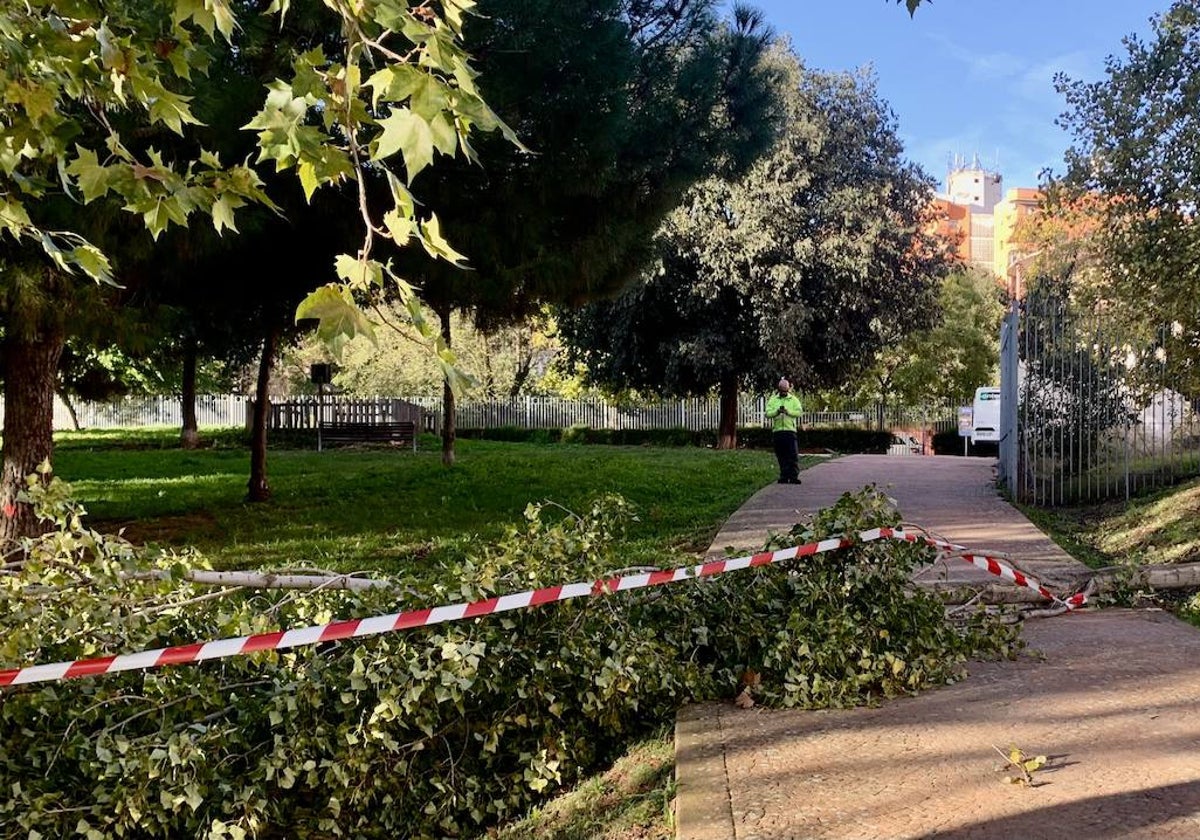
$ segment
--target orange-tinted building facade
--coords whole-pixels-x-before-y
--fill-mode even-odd
[[[1016,299],[1024,296],[1023,262],[1033,255],[1027,246],[1023,246],[1017,237],[1021,223],[1030,215],[1037,211],[1042,198],[1042,191],[1032,188],[1017,188],[1008,190],[1004,200],[997,205],[994,212],[995,235],[994,258],[994,273]]]
[[[934,200],[937,222],[937,233],[953,243],[955,253],[964,264],[974,266],[990,273],[1016,297],[1023,296],[1022,265],[1031,255],[1017,239],[1019,226],[1026,217],[1037,211],[1042,195],[1040,190],[1029,188],[1008,189],[1001,199],[1001,179],[998,174],[979,168],[959,168],[950,173],[949,185],[954,191],[952,195],[938,195]],[[967,194],[974,185],[978,185],[983,199]]]
[[[971,255],[970,218],[969,208],[953,202],[947,198],[939,196],[934,199],[936,218],[936,235],[954,244],[956,256],[964,263],[970,262]]]

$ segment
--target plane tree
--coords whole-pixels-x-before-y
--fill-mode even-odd
[[[0,543],[35,532],[38,526],[19,494],[25,477],[52,454],[52,398],[57,364],[69,330],[58,302],[84,276],[105,284],[122,281],[95,230],[106,219],[134,220],[153,237],[204,215],[218,231],[235,230],[240,212],[250,205],[275,206],[250,162],[231,163],[203,143],[193,100],[210,70],[255,55],[255,35],[282,21],[285,28],[313,17],[335,36],[336,50],[319,44],[291,55],[286,70],[259,87],[259,107],[246,126],[255,132],[259,163],[296,174],[307,198],[322,186],[346,186],[356,197],[365,236],[353,252],[340,254],[329,283],[308,299],[305,314],[320,320],[324,335],[332,342],[370,329],[353,300],[354,291],[392,283],[404,298],[413,290],[376,258],[377,242],[420,243],[433,254],[451,256],[436,219],[418,208],[408,186],[436,156],[474,155],[468,139],[474,131],[507,130],[478,95],[475,75],[461,41],[463,20],[474,1],[368,4],[274,3],[274,16],[259,18],[258,4],[219,0],[165,0],[112,4],[91,0],[56,3],[1,0],[0,8],[0,85],[6,92],[0,107],[0,300],[4,321],[2,357],[6,407],[0,491]],[[388,198],[367,205],[367,180],[385,180]]]
[[[1200,199],[1200,170],[1195,161],[1200,139],[1200,1],[1178,0],[1152,20],[1152,34],[1147,41],[1132,35],[1124,39],[1122,52],[1108,58],[1103,78],[1091,83],[1061,75],[1055,81],[1068,106],[1059,122],[1073,135],[1064,173],[1048,182],[1045,216],[1061,235],[1045,247],[1055,262],[1038,268],[1048,275],[1069,274],[1078,294],[1106,304],[1108,316],[1120,318],[1125,333],[1151,336],[1162,327],[1167,331],[1159,340],[1174,387],[1188,392],[1200,388],[1200,232],[1195,219]]]
[[[451,314],[464,312],[485,332],[536,315],[548,303],[572,306],[618,290],[631,280],[650,254],[650,244],[659,222],[691,184],[713,172],[738,173],[768,148],[775,135],[779,116],[769,69],[760,62],[771,37],[760,13],[737,6],[726,21],[714,0],[485,0],[469,31],[484,96],[534,153],[526,155],[496,135],[480,138],[482,167],[459,159],[438,167],[423,184],[422,196],[454,232],[454,247],[466,255],[471,272],[423,259],[420,251],[399,262],[435,313],[444,344],[451,343]],[[453,462],[455,388],[449,378],[444,388],[443,458]]]

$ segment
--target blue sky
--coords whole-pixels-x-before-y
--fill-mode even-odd
[[[944,187],[949,154],[978,155],[983,163],[1000,168],[1006,188],[1036,185],[1041,168],[1062,169],[1062,156],[1069,143],[1067,135],[1053,123],[1065,106],[1051,82],[1057,70],[1089,81],[1102,78],[1105,56],[1124,51],[1120,39],[1134,31],[1145,38],[1151,31],[1149,17],[1170,7],[1169,0],[942,0],[920,6],[914,19],[891,0],[748,0],[763,11],[776,31],[789,35],[795,50],[809,67],[826,70],[852,70],[869,64],[876,70],[880,94],[894,109],[909,157],[922,165]]]

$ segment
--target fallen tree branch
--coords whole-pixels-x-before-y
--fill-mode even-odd
[[[317,575],[283,574],[267,572],[191,570],[184,574],[183,579],[194,584],[217,586],[268,589],[313,589],[336,590],[403,589],[401,585],[392,580],[355,577],[348,575]],[[171,580],[170,572],[155,570],[130,574],[128,578],[140,580]]]
[[[1043,584],[1064,598],[1083,589],[1089,596],[1110,593],[1131,587],[1153,590],[1200,589],[1200,563],[1109,567],[1092,571],[1086,576],[1077,576],[1065,586],[1056,581],[1041,580]],[[974,602],[990,604],[1034,604],[1047,602],[1036,592],[1024,587],[994,583],[975,585],[940,580],[936,581],[918,581],[918,585],[934,591],[949,605]]]

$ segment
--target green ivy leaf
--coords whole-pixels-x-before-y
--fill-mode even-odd
[[[342,254],[335,259],[335,272],[341,278],[353,289],[365,289],[381,286],[383,281],[383,265],[373,260],[362,260],[350,255]]]
[[[90,278],[96,281],[112,285],[113,279],[111,264],[105,254],[98,248],[90,244],[83,244],[73,249],[67,258],[69,262],[76,266]]]
[[[21,235],[32,223],[23,205],[17,201],[11,201],[0,195],[0,229],[6,230],[15,236]]]
[[[373,89],[372,104],[377,108],[381,99],[394,102],[398,102],[411,96],[426,74],[414,66],[408,65],[393,65],[381,69],[368,78],[365,84]]]
[[[223,229],[227,228],[237,233],[237,229],[234,216],[234,207],[232,200],[229,196],[221,196],[213,205],[211,209],[211,213],[214,225],[218,234],[222,233]]]
[[[417,225],[415,221],[396,210],[386,212],[384,216],[384,223],[395,244],[400,247],[406,245],[411,237],[417,230]]]
[[[444,112],[439,112],[429,121],[429,125],[434,146],[441,153],[448,156],[454,156],[458,147],[458,135],[451,118]]]

